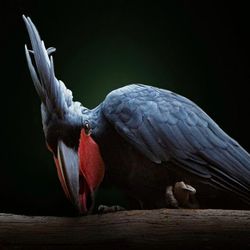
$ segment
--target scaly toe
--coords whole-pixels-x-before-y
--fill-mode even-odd
[[[174,195],[173,190],[173,186],[167,186],[165,195],[166,201],[166,203],[167,207],[174,208],[178,208],[179,206],[179,204],[177,200]]]
[[[98,208],[98,213],[101,214],[116,212],[120,211],[124,211],[126,209],[118,205],[111,206],[101,205]]]

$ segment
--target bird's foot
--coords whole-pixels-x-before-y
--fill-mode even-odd
[[[111,206],[101,205],[98,208],[98,213],[100,214],[111,213],[120,211],[124,211],[126,209],[118,205]]]
[[[187,184],[182,181],[180,182],[176,182],[174,186],[167,186],[166,191],[166,199],[167,207],[177,208],[181,207],[188,208],[198,208],[199,206],[198,202],[195,197],[196,189],[190,185]]]

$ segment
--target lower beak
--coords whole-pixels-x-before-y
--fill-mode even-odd
[[[78,153],[73,149],[67,146],[61,141],[59,141],[57,149],[58,169],[60,176],[60,180],[66,195],[79,212],[80,214],[84,214],[88,212],[87,203],[81,199],[82,194],[83,192],[85,197],[89,194],[87,188],[83,188],[86,190],[82,190],[84,179],[80,179],[79,163]],[[84,186],[87,187],[86,183]]]

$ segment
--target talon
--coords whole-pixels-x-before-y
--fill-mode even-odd
[[[193,195],[196,193],[196,189],[193,187],[187,184],[186,183],[186,187],[184,189],[188,191]]]
[[[197,206],[197,204],[192,204],[192,201],[195,199],[190,199],[192,196],[193,198],[196,192],[196,189],[190,185],[187,184],[182,181],[181,182],[177,182],[175,183],[173,193],[176,199],[180,205],[180,206],[185,207],[190,207]]]
[[[174,192],[177,192],[183,190],[190,192],[191,194],[195,194],[196,193],[196,189],[190,185],[186,184],[182,181],[180,182],[176,182],[174,188]]]
[[[98,208],[98,213],[102,214],[116,212],[120,211],[124,211],[126,209],[118,205],[112,206],[100,205]]]
[[[98,213],[104,213],[105,209],[106,207],[107,209],[107,206],[101,205],[99,205],[98,209]]]
[[[125,208],[122,207],[118,205],[114,206],[113,206],[116,212],[119,211],[125,211]]]
[[[192,208],[198,208],[199,206],[198,201],[195,199],[196,189],[190,185],[187,184],[182,181],[180,182],[176,182],[174,186],[167,186],[166,191],[166,199],[167,207],[177,208],[181,207]]]

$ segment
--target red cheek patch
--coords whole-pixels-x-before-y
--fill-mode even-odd
[[[93,191],[99,186],[103,179],[104,175],[104,163],[101,156],[98,145],[95,142],[91,137],[90,135],[86,135],[85,130],[83,129],[81,130],[80,141],[78,150],[78,154],[80,163],[80,170],[86,181],[91,191]]]

